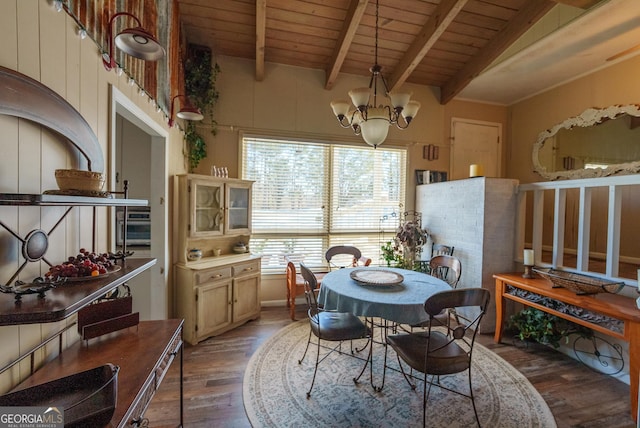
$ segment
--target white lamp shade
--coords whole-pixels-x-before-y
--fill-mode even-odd
[[[399,107],[404,109],[406,105],[410,102],[410,98],[412,94],[411,92],[390,92],[388,95],[391,101],[391,103],[394,109]]]
[[[416,115],[421,106],[421,104],[417,101],[411,100],[413,101],[409,101],[402,111],[402,115],[405,119],[410,118],[408,119],[413,119]]]
[[[332,109],[335,116],[338,117],[341,115],[344,116],[349,117],[351,116],[348,116],[351,105],[348,101],[344,100],[335,100],[330,103]]]
[[[352,102],[355,107],[367,106],[369,101],[370,95],[370,89],[365,87],[357,88],[349,91],[349,95],[351,98]]]
[[[381,108],[368,108],[367,120],[360,123],[362,136],[365,142],[371,146],[376,147],[384,142],[388,134],[389,126],[390,124],[388,116],[385,109]]]
[[[115,37],[115,43],[118,48],[127,54],[148,61],[157,61],[165,56],[165,50],[152,35],[141,27],[137,27],[135,28],[128,28],[124,30]]]
[[[198,121],[203,120],[204,117],[200,110],[194,107],[190,106],[186,106],[180,110],[176,115],[179,118],[186,120],[194,121]]]

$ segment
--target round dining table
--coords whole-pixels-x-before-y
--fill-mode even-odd
[[[326,310],[335,310],[339,312],[349,312],[358,316],[371,317],[376,317],[402,324],[416,325],[429,320],[424,308],[425,299],[440,291],[451,290],[450,286],[444,281],[425,273],[397,268],[360,267],[362,268],[345,268],[332,271],[323,277],[317,302]],[[352,276],[360,277],[357,273],[352,275],[356,270],[367,270],[366,275],[375,278],[376,272],[380,272],[380,277],[388,277],[390,272],[402,276],[390,284],[378,283],[365,283],[354,280]]]

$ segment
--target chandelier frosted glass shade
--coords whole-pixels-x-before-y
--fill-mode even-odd
[[[386,110],[383,108],[370,108],[368,112],[368,120],[360,122],[361,134],[365,142],[375,148],[376,147],[384,142],[388,134],[390,124]]]
[[[391,124],[400,129],[405,129],[415,117],[421,105],[418,101],[411,100],[412,92],[392,92],[388,94],[390,103],[376,105],[377,94],[373,93],[373,104],[369,104],[372,95],[370,88],[357,88],[348,92],[352,102],[345,100],[335,100],[331,102],[331,109],[343,128],[350,127],[356,135],[361,135],[367,144],[376,147],[384,142],[388,134],[388,129]]]

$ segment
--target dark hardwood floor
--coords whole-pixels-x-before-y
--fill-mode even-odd
[[[242,390],[243,373],[252,354],[271,335],[290,322],[288,309],[283,307],[263,308],[261,317],[225,334],[209,339],[196,346],[186,345],[184,351],[184,426],[188,428],[233,427],[250,427],[243,405]],[[527,349],[509,343],[493,344],[493,335],[481,335],[480,342],[499,355],[523,373],[542,395],[555,417],[558,427],[599,427],[615,428],[636,426],[630,415],[629,386],[609,376],[593,371],[575,360],[550,348],[534,346]],[[169,371],[150,406],[146,415],[151,422],[149,426],[176,426],[178,420],[179,374],[177,360]],[[304,304],[296,307],[298,319],[305,319]]]

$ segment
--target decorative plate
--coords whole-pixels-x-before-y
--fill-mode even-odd
[[[210,188],[201,186],[197,187],[196,194],[196,203],[197,207],[208,207],[212,204],[214,197],[213,193]]]
[[[116,265],[111,268],[109,268],[105,274],[102,274],[95,276],[69,277],[63,277],[66,278],[67,282],[79,282],[95,280],[104,278],[112,274],[121,270],[121,266],[117,265]]]
[[[196,214],[196,227],[198,231],[207,231],[212,230],[215,224],[215,220],[212,214],[207,210],[198,210]]]
[[[385,269],[365,268],[363,269],[359,269],[353,270],[350,274],[352,279],[360,284],[365,285],[392,286],[401,284],[404,278],[401,274]]]

